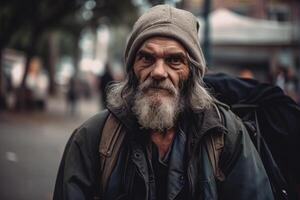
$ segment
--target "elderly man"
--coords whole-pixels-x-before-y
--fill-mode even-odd
[[[108,95],[108,109],[90,119],[76,130],[71,137],[66,147],[60,167],[55,188],[54,199],[105,199],[109,200],[118,199],[140,200],[189,199],[220,199],[253,200],[274,199],[267,175],[259,157],[241,121],[224,105],[216,101],[209,93],[203,83],[203,76],[205,72],[205,63],[199,43],[197,19],[189,12],[164,5],[160,5],[152,8],[138,19],[134,26],[125,51],[125,61],[127,73],[125,80],[112,86]]]

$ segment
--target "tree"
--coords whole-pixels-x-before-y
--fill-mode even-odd
[[[25,89],[25,84],[30,62],[35,53],[37,44],[41,36],[49,29],[58,25],[65,16],[72,14],[79,10],[85,1],[83,0],[29,0],[25,1],[9,0],[1,1],[0,18],[2,26],[0,33],[0,55],[4,48],[10,46],[17,46],[23,50],[24,50],[26,55],[25,72],[23,76],[22,81],[18,94],[18,98],[20,107],[24,107]],[[0,71],[2,71],[2,64],[1,66]]]
[[[25,1],[11,0],[2,0],[0,4],[0,20],[1,24],[0,39],[0,82],[2,69],[1,60],[1,53],[5,47],[11,47],[25,51],[26,57],[25,71],[19,91],[18,97],[20,108],[24,107],[25,89],[25,85],[31,59],[37,52],[37,45],[41,40],[42,37],[46,35],[50,36],[49,32],[56,30],[65,30],[74,36],[75,40],[78,40],[81,30],[86,26],[92,26],[97,27],[102,18],[106,17],[110,23],[128,23],[134,19],[135,8],[132,5],[130,0],[126,0],[121,3],[115,0],[108,1],[104,0],[99,0],[95,1],[91,0],[29,0]],[[93,17],[87,21],[79,17],[81,12],[83,11],[87,4],[93,2],[96,6],[92,9]],[[52,66],[48,66],[50,74],[54,75],[51,70]],[[74,57],[78,57],[78,52],[75,50]],[[4,94],[0,90],[0,96]]]

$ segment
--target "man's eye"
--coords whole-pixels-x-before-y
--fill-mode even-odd
[[[174,65],[180,65],[184,63],[184,61],[182,57],[180,56],[169,56],[171,57],[167,57],[166,60],[169,64]]]
[[[139,60],[145,63],[152,63],[154,61],[154,57],[152,55],[148,54],[146,54],[142,53],[138,55],[138,60]]]

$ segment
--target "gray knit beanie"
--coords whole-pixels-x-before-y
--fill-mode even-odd
[[[152,8],[138,19],[135,24],[126,46],[125,53],[125,59],[126,69],[128,73],[132,67],[135,57],[136,53],[145,40],[155,36],[169,37],[174,39],[180,42],[185,48],[188,52],[190,56],[193,60],[197,62],[196,67],[199,67],[200,72],[202,77],[204,74],[206,65],[204,57],[201,49],[198,35],[198,31],[199,25],[195,16],[191,13],[187,11],[175,8],[168,5],[159,5]]]

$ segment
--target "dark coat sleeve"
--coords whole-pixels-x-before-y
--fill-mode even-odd
[[[226,177],[224,181],[220,182],[219,189],[219,199],[244,200],[270,200],[274,199],[269,180],[261,160],[247,132],[240,119],[234,116],[232,112],[227,113],[231,117],[226,117],[226,120],[228,131],[225,135],[225,145],[220,159],[220,166]]]
[[[105,120],[107,115],[107,110],[106,113],[101,113],[95,116],[90,119],[80,127],[74,131],[69,140],[65,148],[63,156],[60,164],[55,186],[54,195],[53,200],[78,200],[93,199],[93,197],[96,193],[98,189],[99,185],[99,158],[98,149],[101,132]]]

